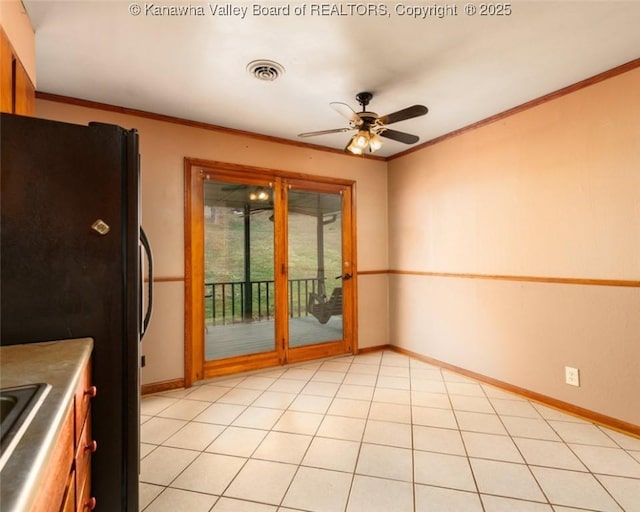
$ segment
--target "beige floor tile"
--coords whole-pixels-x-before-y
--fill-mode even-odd
[[[157,448],[157,445],[150,444],[144,443],[140,443],[140,459],[142,459],[146,456],[151,452]]]
[[[336,383],[326,382],[318,382],[314,381],[312,382],[308,382],[302,390],[300,395],[311,395],[316,396],[333,398],[339,390],[340,384]]]
[[[202,453],[172,483],[172,487],[210,494],[220,495],[234,478],[238,473],[245,463],[247,459],[223,455],[208,453]]]
[[[466,411],[483,413],[494,414],[494,408],[486,397],[458,395],[450,394],[450,398],[453,409],[457,411]]]
[[[587,471],[586,467],[563,442],[532,439],[520,438],[514,438],[514,440],[528,464],[578,471]]]
[[[410,371],[409,367],[381,366],[379,373],[380,376],[390,377],[394,377],[409,378],[410,376]]]
[[[481,385],[467,381],[452,381],[451,378],[445,375],[446,388],[450,395],[472,396],[486,398],[484,391]]]
[[[379,388],[385,388],[405,390],[411,390],[409,377],[394,377],[379,375],[376,385]]]
[[[405,390],[385,388],[375,388],[373,395],[373,402],[383,402],[396,404],[411,405],[411,394],[409,390]]]
[[[382,355],[381,366],[397,366],[408,367],[410,360],[408,356],[392,351],[384,351]]]
[[[278,431],[309,435],[314,435],[318,429],[324,417],[322,414],[311,413],[295,411],[285,411],[277,422],[273,427],[273,430]]]
[[[248,377],[242,381],[237,385],[237,388],[241,388],[257,390],[263,391],[270,387],[277,379],[258,375],[254,375]]]
[[[142,511],[150,503],[164,490],[164,486],[157,485],[140,482],[139,485],[139,510]]]
[[[430,392],[428,391],[416,391],[415,388],[411,392],[411,401],[412,405],[416,406],[431,407],[445,409],[451,409],[451,404],[447,394]]]
[[[617,447],[613,440],[594,425],[587,423],[575,423],[550,420],[549,424],[565,442],[600,446]]]
[[[334,383],[341,384],[345,378],[346,371],[340,372],[330,371],[326,371],[321,369],[316,372],[310,381],[311,382],[323,382]]]
[[[290,368],[284,372],[281,377],[285,379],[291,379],[296,380],[309,381],[317,371],[315,369],[295,368]]]
[[[332,398],[324,396],[309,395],[301,394],[289,405],[289,410],[324,414],[332,403]]]
[[[417,483],[468,491],[476,491],[476,490],[468,459],[465,457],[437,453],[414,451],[414,474],[415,482]]]
[[[413,512],[413,486],[406,482],[375,478],[361,475],[356,475],[353,480],[352,487],[347,506],[346,512]]]
[[[433,427],[428,427],[417,425],[413,425],[413,446],[414,450],[430,451],[455,455],[466,455],[465,449],[462,440],[461,433],[457,430],[445,429]]]
[[[261,395],[263,391],[255,389],[250,389],[237,387],[232,389],[227,393],[218,399],[216,403],[221,403],[243,405],[250,405]]]
[[[363,400],[356,400],[340,398],[335,398],[328,409],[327,413],[331,415],[361,418],[367,418],[371,402]]]
[[[430,379],[422,378],[416,378],[411,380],[411,391],[420,391],[434,393],[439,393],[446,394],[447,390],[443,381],[439,380]]]
[[[212,512],[277,512],[277,507],[272,505],[268,505],[230,498],[221,497],[211,511]]]
[[[366,364],[358,364],[362,361],[358,358],[351,366],[348,373],[355,373],[373,375],[378,375],[379,369],[378,365]]]
[[[556,505],[608,512],[621,512],[620,508],[597,480],[590,474],[556,469],[533,467],[531,469],[552,505]]]
[[[628,477],[640,479],[640,463],[633,458],[626,452],[619,448],[612,448],[597,446],[569,444],[570,447],[591,472],[607,475]]]
[[[207,452],[249,458],[269,432],[265,430],[231,426],[226,428],[206,449]]]
[[[302,380],[298,380],[290,379],[280,378],[273,383],[267,390],[272,391],[290,393],[298,393],[306,386],[306,381]]]
[[[257,407],[261,407],[279,409],[283,410],[288,408],[289,406],[297,396],[295,393],[288,393],[269,391],[265,391],[254,401],[252,405]]]
[[[151,504],[144,512],[209,512],[211,508],[218,498],[217,496],[171,488],[166,488]]]
[[[151,396],[145,397],[141,400],[141,415],[152,416],[156,415],[168,407],[178,402],[178,398],[172,398],[159,395],[155,395]]]
[[[148,455],[141,461],[140,468],[140,480],[141,482],[167,486],[193,461],[198,457],[199,453],[195,451],[160,446]]]
[[[444,381],[442,375],[439,369],[432,367],[412,367],[410,372],[412,380],[419,379],[423,379]]]
[[[369,419],[375,420],[396,422],[405,423],[411,423],[411,407],[408,405],[380,402],[372,402],[369,413]]]
[[[211,443],[214,439],[224,431],[225,426],[205,423],[189,422],[182,428],[164,442],[163,445],[180,448],[200,451],[204,451]]]
[[[187,424],[187,421],[174,419],[153,417],[142,425],[140,429],[140,439],[142,443],[157,444],[161,444]]]
[[[360,442],[319,437],[315,437],[312,442],[302,462],[302,465],[320,468],[354,473],[357,459],[360,448]]]
[[[417,484],[415,487],[416,512],[484,512],[477,493],[448,489]],[[515,509],[509,512],[515,512]]]
[[[312,437],[308,435],[295,434],[283,432],[269,432],[255,452],[253,454],[252,458],[286,463],[299,464],[304,456],[311,442]]]
[[[640,512],[640,480],[636,479],[616,477],[612,476],[596,475],[596,477],[623,508],[625,512]]]
[[[340,512],[344,511],[353,478],[351,474],[308,467],[301,467],[298,471],[285,496],[282,504],[288,507],[298,508],[314,512]]]
[[[526,401],[509,399],[491,398],[490,400],[495,410],[501,416],[513,416],[540,419],[541,416],[531,403]]]
[[[200,414],[194,418],[194,421],[226,425],[231,424],[246,408],[246,406],[230,404],[222,404],[214,403],[206,409]]]
[[[262,503],[279,505],[296,472],[297,466],[288,464],[257,460],[249,460],[224,493],[228,497],[233,497]]]
[[[413,406],[412,409],[412,421],[414,425],[419,425],[453,429],[457,429],[457,423],[454,413],[449,409],[443,409],[432,407]]]
[[[548,504],[526,501],[494,496],[484,495],[481,496],[484,506],[485,512],[553,512],[552,507]]]
[[[197,386],[195,390],[188,395],[189,399],[196,400],[208,401],[213,402],[217,400],[223,396],[232,389],[227,387],[212,385],[203,385],[201,386]]]
[[[373,397],[374,388],[367,386],[362,386],[346,384],[342,384],[339,388],[335,396],[338,398],[354,399],[359,400],[366,400],[370,401]]]
[[[359,385],[368,386],[375,386],[377,379],[377,375],[365,374],[362,373],[348,372],[341,384]]]
[[[320,370],[325,371],[331,371],[345,373],[350,369],[351,363],[347,362],[327,361],[320,366]]]
[[[471,432],[463,432],[462,435],[468,456],[472,457],[519,463],[525,463],[516,446],[510,437],[492,434],[488,434]]]
[[[357,441],[361,441],[365,428],[366,420],[358,418],[353,418],[327,415],[324,418],[317,432],[318,436],[337,439]]]
[[[533,407],[539,412],[542,417],[548,420],[553,420],[569,422],[584,423],[589,423],[584,420],[575,416],[571,415],[555,409],[533,402],[532,403]]]
[[[361,447],[356,468],[356,473],[371,476],[411,482],[413,474],[412,451],[409,449],[378,445],[363,443]]]
[[[366,442],[404,448],[412,448],[411,429],[411,425],[406,424],[369,420],[367,423],[363,439]]]
[[[470,459],[471,464],[478,488],[481,493],[492,494],[534,501],[546,502],[545,497],[541,491],[539,486],[526,465],[477,459]]]
[[[633,437],[601,426],[597,427],[601,430],[616,442],[621,448],[628,450],[640,451],[640,438]]]
[[[172,405],[171,405],[156,415],[157,417],[177,419],[185,420],[189,421],[206,409],[211,404],[208,402],[186,399],[182,399]]]
[[[562,441],[556,433],[549,425],[547,421],[540,419],[516,417],[512,416],[502,416],[501,420],[510,434],[515,437],[527,438],[554,441]]]
[[[471,431],[496,434],[507,435],[507,433],[499,417],[494,414],[488,414],[464,411],[455,411],[455,413],[460,429],[466,431]]]
[[[232,425],[242,427],[262,429],[271,429],[281,416],[284,413],[278,409],[265,408],[252,406],[248,406],[233,422]]]

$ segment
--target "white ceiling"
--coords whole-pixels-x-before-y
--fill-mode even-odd
[[[330,108],[329,102],[346,102],[356,109],[355,93],[366,90],[375,93],[368,109],[383,115],[414,104],[424,104],[431,110],[426,116],[394,124],[391,128],[417,134],[424,142],[640,57],[640,1],[512,1],[510,16],[468,16],[463,12],[464,2],[438,2],[438,5],[457,5],[458,16],[415,18],[396,13],[396,6],[435,5],[431,2],[381,2],[390,15],[296,16],[294,10],[301,2],[272,2],[267,5],[290,6],[289,16],[255,16],[248,2],[138,2],[143,12],[135,17],[129,13],[130,0],[75,1],[23,0],[36,32],[38,90],[188,119],[237,129],[343,149],[350,136],[345,133],[301,139],[297,133],[348,126],[346,121]],[[245,70],[248,63],[256,59],[272,59],[286,67],[286,73],[275,82],[259,82]],[[144,12],[147,6],[203,6],[206,16],[153,16]],[[211,15],[210,6],[248,7],[247,17]],[[378,155],[389,156],[410,147],[387,139]],[[305,2],[307,11],[320,2]],[[341,7],[366,4],[324,4]]]

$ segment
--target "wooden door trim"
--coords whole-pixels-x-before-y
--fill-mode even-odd
[[[185,288],[184,379],[185,387],[190,387],[195,381],[245,370],[276,366],[289,360],[289,350],[281,344],[288,331],[288,315],[281,315],[280,323],[276,322],[276,351],[235,357],[217,361],[204,361],[205,342],[203,328],[204,314],[204,180],[208,176],[220,181],[271,182],[275,193],[275,201],[286,202],[284,188],[289,183],[319,191],[349,190],[343,203],[343,222],[350,228],[344,250],[351,263],[351,298],[343,302],[343,327],[346,339],[351,339],[351,344],[346,347],[347,352],[357,353],[357,283],[355,207],[355,181],[253,166],[185,157],[184,161],[185,183],[185,247]],[[343,342],[329,342],[290,349],[296,352],[295,361],[299,361],[345,353]],[[287,237],[286,204],[273,220],[277,223],[274,238]],[[279,294],[281,310],[288,311],[288,295],[286,279],[279,278],[280,286],[284,288]],[[281,240],[276,246],[281,251],[286,251],[286,243]],[[276,261],[286,261],[286,252],[276,255]],[[276,278],[284,269],[276,269]]]

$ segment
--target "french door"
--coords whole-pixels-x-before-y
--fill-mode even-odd
[[[356,349],[355,303],[356,299],[355,238],[353,208],[353,182],[277,171],[187,159],[185,163],[186,184],[185,269],[185,384],[207,377],[352,352]]]

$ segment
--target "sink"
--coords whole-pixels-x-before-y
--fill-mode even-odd
[[[51,388],[50,384],[38,383],[0,389],[0,471],[13,451]]]

